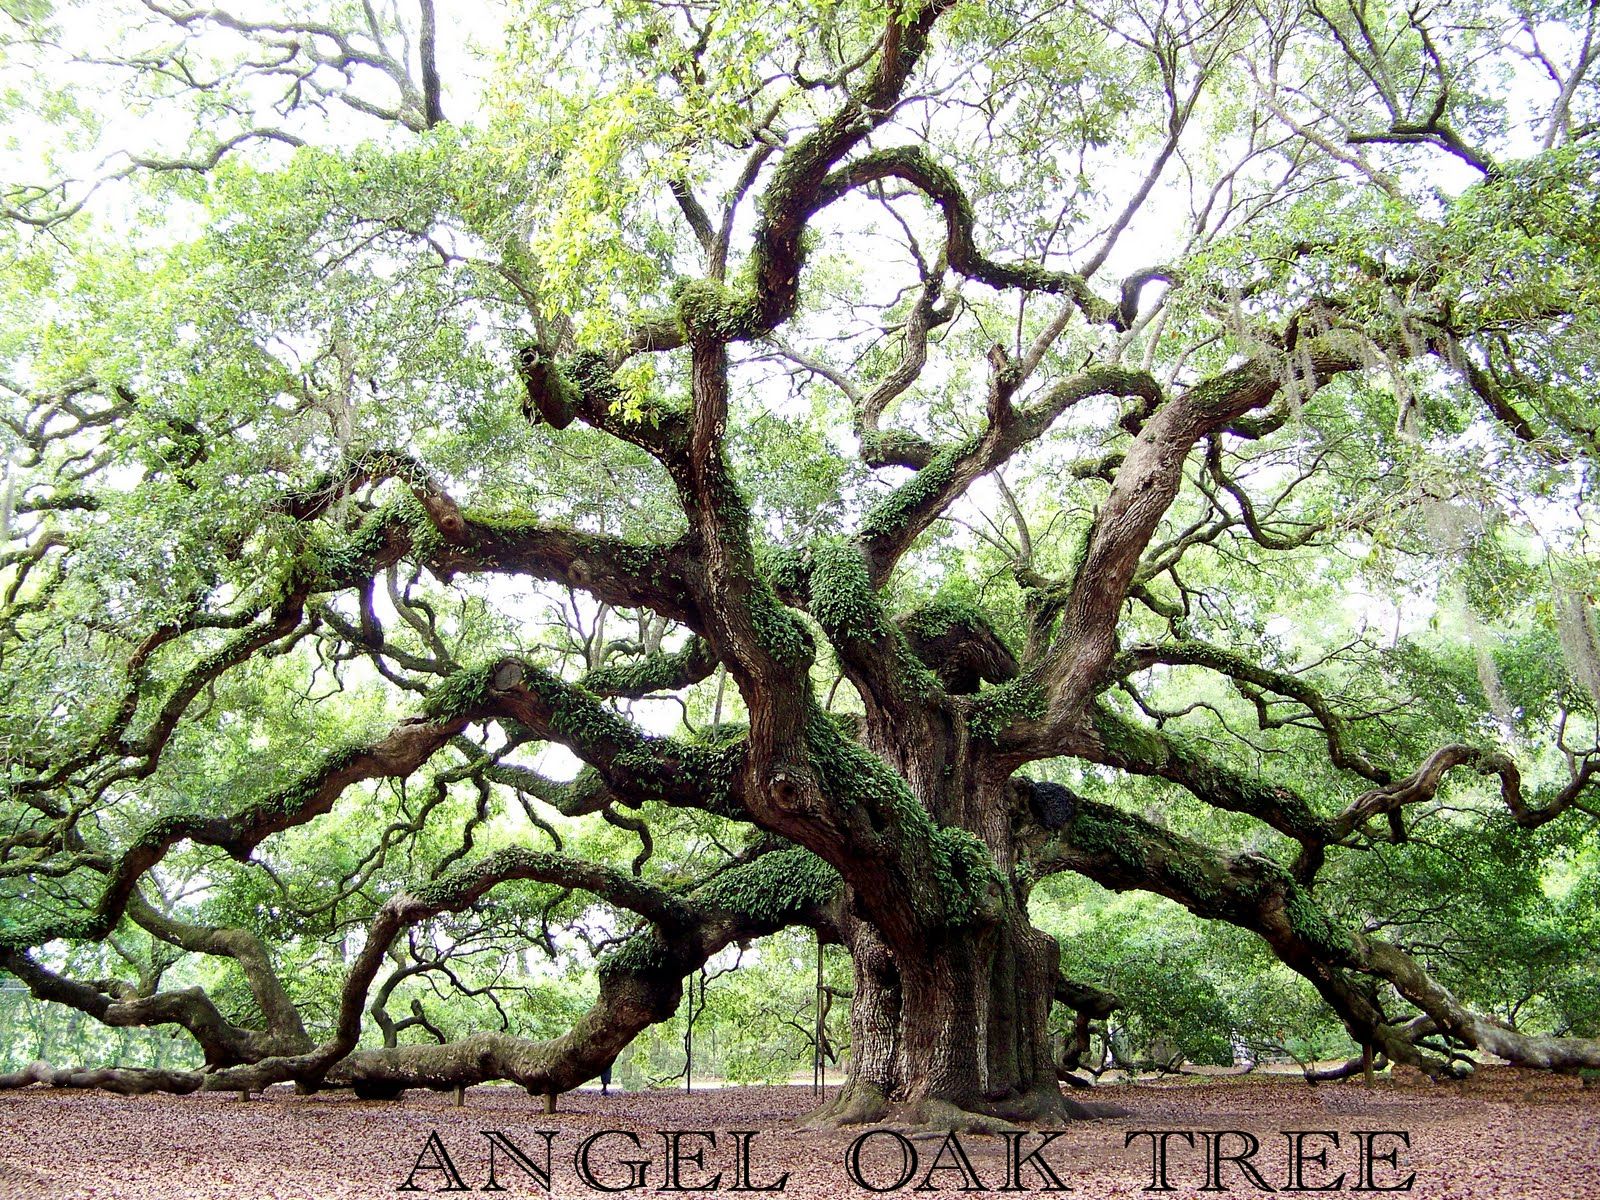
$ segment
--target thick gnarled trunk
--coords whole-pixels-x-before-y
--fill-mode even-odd
[[[859,924],[849,942],[855,970],[851,1072],[844,1089],[815,1115],[820,1122],[847,1124],[886,1119],[960,1128],[991,1129],[1008,1122],[1051,1123],[1090,1114],[1061,1095],[1052,1054],[1048,1020],[1059,954],[1054,939],[1028,925],[1024,911],[1010,907],[1003,918],[982,929],[962,928],[896,955],[867,924]]]
[[[1058,975],[1059,951],[1054,939],[1028,923],[1026,885],[1015,876],[1009,788],[1004,779],[976,768],[962,739],[934,735],[919,745],[875,746],[905,777],[926,809],[942,824],[963,828],[983,841],[1003,875],[1003,891],[997,911],[968,924],[926,927],[918,937],[892,944],[868,922],[857,919],[845,933],[854,966],[851,1073],[844,1089],[815,1115],[820,1122],[846,1124],[885,1119],[944,1127],[990,1129],[1014,1122],[1050,1123],[1089,1113],[1061,1096],[1047,1024]]]

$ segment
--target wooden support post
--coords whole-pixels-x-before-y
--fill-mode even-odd
[[[557,1096],[555,1092],[547,1092],[544,1097],[544,1113],[553,1115],[556,1111],[556,1102]]]
[[[465,1086],[461,1085],[457,1085],[454,1090],[454,1106],[458,1108],[464,1107],[465,1091]]]
[[[814,1095],[821,1094],[825,1089],[825,1070],[823,1054],[824,1030],[823,999],[824,978],[823,973],[823,946],[819,932],[816,942],[816,973],[814,993],[814,1016],[813,1087]]]

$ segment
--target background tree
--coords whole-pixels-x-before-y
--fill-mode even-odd
[[[133,1090],[348,1085],[372,1096],[504,1077],[551,1096],[591,1077],[681,1002],[684,978],[723,950],[798,924],[849,950],[851,1078],[815,1119],[984,1128],[1067,1113],[1049,1019],[1057,998],[1092,1024],[1116,999],[1061,975],[1059,943],[1029,916],[1034,886],[1062,872],[1155,895],[1255,935],[1368,1053],[1443,1075],[1480,1050],[1557,1070],[1600,1066],[1592,1022],[1593,829],[1600,663],[1594,615],[1595,10],[1583,6],[1306,4],[625,3],[512,5],[442,29],[433,4],[142,4],[5,6],[12,144],[5,276],[4,753],[1,964],[34,993],[116,1026],[181,1025],[204,1065],[16,1074]],[[528,947],[598,956],[598,992],[580,1014],[548,1003],[537,1038],[504,1007],[531,976]],[[1070,960],[1116,976],[1131,951],[1095,953],[1086,897],[1054,891]],[[1221,1003],[1168,1005],[1187,1024],[1229,1020]],[[1235,976],[1275,971],[1258,952],[1230,951]]]

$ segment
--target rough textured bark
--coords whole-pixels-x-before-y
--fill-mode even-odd
[[[929,921],[914,935],[900,940],[858,919],[846,935],[855,966],[852,1074],[844,1090],[812,1117],[817,1123],[848,1124],[890,1118],[914,1125],[992,1131],[1026,1123],[1048,1123],[1104,1114],[1104,1108],[1070,1101],[1061,1092],[1048,1021],[1059,983],[1059,949],[1054,939],[1031,925],[1027,916],[1028,876],[1015,868],[1022,862],[1015,830],[1029,815],[1017,805],[1032,793],[1012,786],[1003,768],[993,767],[965,733],[963,721],[925,712],[919,738],[892,736],[895,723],[885,717],[867,722],[868,740],[914,788],[919,803],[948,827],[969,832],[1001,871],[962,922]],[[936,912],[948,896],[926,896],[922,907]]]

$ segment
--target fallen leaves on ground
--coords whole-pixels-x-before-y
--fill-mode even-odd
[[[346,1092],[299,1096],[281,1086],[245,1103],[232,1094],[130,1097],[39,1088],[0,1093],[0,1197],[139,1198],[326,1200],[394,1196],[421,1159],[415,1188],[432,1194],[450,1181],[425,1146],[434,1131],[468,1188],[477,1192],[486,1181],[488,1141],[481,1131],[497,1130],[538,1160],[544,1143],[534,1131],[553,1130],[552,1196],[597,1197],[574,1170],[573,1155],[585,1138],[607,1128],[637,1133],[642,1149],[615,1137],[598,1142],[593,1157],[601,1183],[627,1182],[626,1156],[652,1159],[641,1194],[660,1195],[665,1147],[658,1130],[715,1130],[716,1148],[706,1148],[704,1173],[685,1160],[681,1183],[695,1186],[721,1171],[723,1191],[734,1184],[732,1130],[754,1130],[750,1170],[758,1186],[787,1171],[786,1198],[872,1195],[852,1183],[844,1165],[848,1148],[861,1129],[819,1134],[794,1128],[817,1100],[806,1087],[758,1087],[601,1094],[588,1090],[563,1096],[554,1116],[518,1088],[471,1088],[461,1109],[449,1095],[414,1091],[398,1102],[361,1101]],[[1495,1067],[1466,1082],[1435,1085],[1420,1079],[1381,1080],[1370,1092],[1359,1080],[1309,1087],[1295,1077],[1261,1075],[1110,1085],[1093,1094],[1132,1110],[1132,1117],[1075,1124],[1049,1146],[1044,1156],[1081,1200],[1143,1195],[1151,1180],[1150,1138],[1124,1146],[1130,1130],[1249,1131],[1262,1142],[1256,1165],[1275,1189],[1285,1184],[1286,1130],[1332,1130],[1341,1136],[1327,1172],[1308,1164],[1305,1184],[1328,1184],[1342,1169],[1347,1191],[1359,1181],[1355,1131],[1402,1130],[1411,1135],[1398,1172],[1380,1165],[1374,1182],[1392,1186],[1414,1170],[1413,1200],[1600,1198],[1600,1091],[1583,1091],[1575,1080]],[[997,1192],[1005,1181],[1005,1145],[1001,1138],[970,1135],[960,1140],[984,1186]],[[1177,1200],[1203,1195],[1202,1154],[1172,1139],[1170,1177]],[[881,1135],[863,1160],[870,1182],[892,1182],[901,1151]],[[542,1190],[501,1152],[496,1179],[509,1195],[539,1195]],[[938,1191],[956,1192],[965,1181],[948,1153],[928,1182]],[[938,1137],[914,1140],[920,1168],[902,1190],[910,1195],[936,1157]],[[1222,1182],[1235,1195],[1257,1194],[1238,1169],[1224,1164]],[[1036,1188],[1041,1179],[1029,1171],[1023,1182]]]

